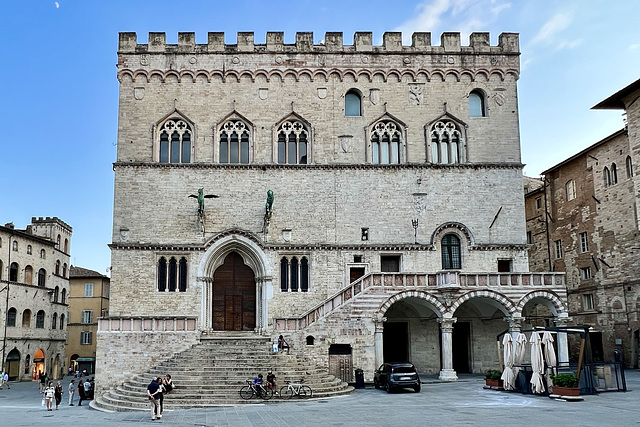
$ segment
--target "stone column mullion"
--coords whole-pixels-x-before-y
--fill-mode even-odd
[[[456,381],[458,378],[453,366],[452,349],[452,340],[453,324],[458,320],[455,318],[441,318],[437,320],[441,324],[442,358],[442,369],[440,372],[439,379],[446,381]]]
[[[388,319],[380,314],[378,314],[374,320],[375,327],[374,338],[374,347],[375,365],[375,369],[381,366],[384,361],[383,344],[383,337],[384,323]]]

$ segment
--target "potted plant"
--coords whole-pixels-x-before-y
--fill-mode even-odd
[[[503,387],[503,382],[501,378],[502,373],[498,370],[487,370],[485,373],[485,380],[486,386],[491,387]]]
[[[564,374],[550,375],[553,382],[552,392],[557,395],[570,396],[579,396],[579,392],[578,379],[573,373],[568,373]]]

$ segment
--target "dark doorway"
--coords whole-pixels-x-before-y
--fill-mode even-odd
[[[453,369],[458,373],[471,373],[470,360],[470,322],[458,322],[453,325],[452,341]]]
[[[349,344],[332,344],[329,348],[329,373],[345,382],[353,382],[353,370],[352,349]]]
[[[604,360],[603,353],[604,355],[603,349],[602,332],[589,332],[589,343],[591,347],[591,352],[594,362],[601,362]]]
[[[223,264],[215,271],[213,281],[213,330],[254,330],[256,323],[256,289],[254,272],[244,262],[241,256],[237,252],[232,252],[225,259]]]
[[[350,283],[352,283],[361,277],[365,275],[365,268],[363,267],[351,267],[350,270]]]
[[[409,343],[408,330],[408,322],[385,322],[383,332],[383,354],[384,362],[408,362],[409,358],[408,343]]]

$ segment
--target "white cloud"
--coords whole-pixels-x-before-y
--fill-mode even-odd
[[[627,48],[630,50],[635,50],[640,48],[640,43],[638,44],[632,44]]]
[[[446,31],[459,31],[463,40],[473,31],[487,31],[490,23],[496,20],[501,12],[510,8],[511,4],[502,0],[424,0],[416,6],[414,17],[397,26],[396,31],[402,31],[405,42],[409,42],[411,33],[418,31],[427,31],[432,33],[435,40],[439,32]]]
[[[569,27],[573,19],[569,15],[562,13],[558,13],[545,23],[532,40],[532,45],[541,42],[546,42],[550,41],[555,35]]]
[[[582,43],[582,39],[576,39],[570,41],[564,40],[558,43],[557,45],[556,50],[573,49],[580,46]]]

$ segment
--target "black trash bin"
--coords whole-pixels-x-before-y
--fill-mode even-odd
[[[356,369],[355,372],[355,388],[358,389],[363,389],[365,388],[364,383],[364,371],[361,369]]]

